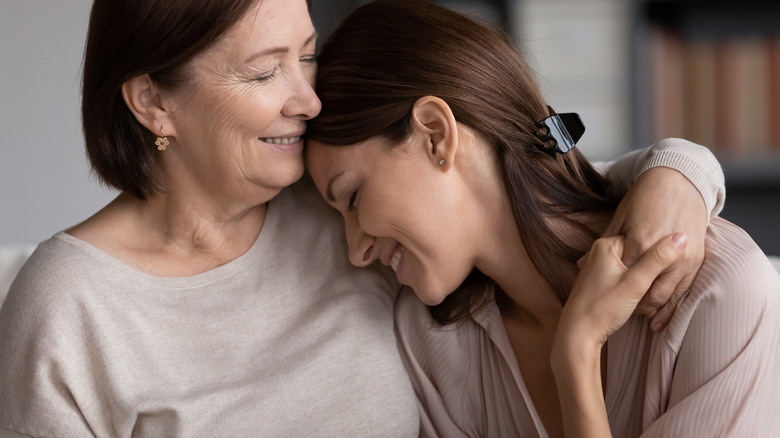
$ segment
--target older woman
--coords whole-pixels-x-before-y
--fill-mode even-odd
[[[337,216],[322,202],[308,178],[286,189],[303,175],[302,139],[307,121],[317,115],[321,105],[313,90],[315,34],[305,0],[166,1],[146,0],[130,2],[95,0],[84,59],[83,122],[87,150],[95,173],[121,194],[92,217],[42,243],[17,278],[0,313],[0,434],[30,436],[417,436],[419,423],[414,394],[396,348],[391,309],[399,286],[385,269],[359,270],[349,265]],[[661,168],[640,177],[637,208],[626,208],[625,224],[643,248],[653,231],[632,226],[643,205],[683,206],[661,228],[674,227],[682,216],[701,215],[701,231],[721,185],[699,181],[710,206],[706,210],[697,191],[684,178],[664,180]],[[650,158],[622,163],[628,181],[635,175],[632,166],[675,164],[654,152]],[[678,276],[692,275],[703,254],[694,250]],[[683,157],[699,157],[702,149],[683,150]],[[716,162],[707,171],[721,177]]]
[[[614,219],[618,198],[572,144],[581,130],[574,117],[555,114],[545,102],[530,69],[501,37],[463,16],[420,0],[381,0],[361,7],[342,24],[322,50],[317,85],[324,109],[310,124],[306,156],[311,176],[325,199],[344,216],[351,261],[358,267],[378,261],[392,267],[400,283],[410,286],[401,294],[395,307],[398,340],[419,401],[423,436],[448,437],[645,436],[649,437],[780,436],[780,278],[756,244],[741,229],[719,218],[713,219],[706,234],[706,261],[666,329],[654,333],[646,319],[631,314],[655,276],[676,260],[692,239],[684,233],[667,233],[630,269],[623,264],[625,236],[597,239]],[[576,263],[590,249],[579,271]]]
[[[377,272],[356,272],[338,250],[343,238],[315,193],[304,185],[276,195],[303,175],[302,149],[307,120],[318,114],[321,105],[313,90],[316,36],[305,0],[268,0],[171,2],[155,0],[124,2],[99,0],[93,5],[84,65],[83,120],[87,149],[96,174],[122,193],[93,217],[41,244],[15,281],[0,316],[0,433],[35,436],[415,436],[419,425],[413,395],[395,346],[390,309],[396,285]]]

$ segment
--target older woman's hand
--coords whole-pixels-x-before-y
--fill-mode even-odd
[[[670,168],[658,167],[647,170],[639,177],[621,202],[612,221],[602,235],[606,237],[622,234],[626,236],[622,262],[630,268],[656,242],[664,236],[679,232],[688,235],[688,241],[684,254],[658,276],[637,306],[635,312],[652,318],[651,327],[656,331],[663,329],[671,319],[677,304],[689,289],[704,259],[704,242],[709,213],[698,190],[682,173]]]

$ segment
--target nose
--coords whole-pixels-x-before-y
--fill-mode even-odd
[[[313,87],[316,76],[316,66],[309,66],[304,69],[297,69],[293,76],[289,78],[292,94],[283,107],[282,112],[285,116],[292,117],[300,117],[306,120],[312,119],[318,115],[321,109],[321,102],[315,92]]]
[[[377,257],[377,252],[375,246],[376,238],[364,232],[360,226],[355,213],[345,216],[345,227],[347,242],[349,250],[349,258],[351,263],[357,267],[368,267]]]

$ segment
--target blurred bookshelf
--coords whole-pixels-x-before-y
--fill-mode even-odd
[[[633,65],[632,74],[634,135],[636,144],[646,144],[664,137],[681,137],[709,147],[721,162],[726,177],[727,201],[721,216],[744,228],[768,254],[780,254],[780,233],[775,230],[780,221],[780,2],[753,0],[730,1],[722,0],[636,0],[632,13]]]
[[[633,148],[645,147],[664,137],[682,137],[711,148],[720,161],[726,176],[727,202],[721,216],[746,229],[766,253],[780,255],[780,232],[775,231],[780,221],[780,64],[780,0],[433,0],[440,4],[501,26],[514,36],[527,60],[538,73],[545,96],[554,108],[580,112],[589,129],[578,146],[592,160],[610,159]],[[313,1],[313,19],[323,41],[350,11],[367,0]]]

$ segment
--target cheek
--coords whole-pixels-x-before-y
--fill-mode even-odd
[[[206,122],[215,125],[220,129],[235,130],[249,128],[255,130],[269,124],[275,114],[279,113],[281,106],[279,102],[278,93],[272,86],[262,87],[252,82],[243,82],[239,83],[233,83],[215,84],[203,97],[198,104],[206,110],[208,118]]]
[[[275,114],[278,114],[280,106],[277,103],[273,92],[261,93],[256,89],[250,88],[244,93],[230,93],[230,98],[222,100],[217,108],[219,114],[218,118],[227,126],[237,129],[241,127],[255,131],[259,131],[266,127],[273,119]]]
[[[475,268],[473,258],[469,246],[447,231],[447,227],[440,227],[435,239],[428,240],[427,244],[430,251],[426,257],[420,259],[421,277],[422,281],[427,284],[428,293],[432,298],[440,301],[453,292],[462,284]]]
[[[423,236],[409,236],[405,244],[408,257],[403,263],[402,270],[408,271],[403,273],[409,276],[409,282],[420,291],[421,299],[424,294],[428,300],[442,300],[460,285],[471,271],[473,266],[457,244],[445,238],[441,238],[439,234],[433,232]]]

